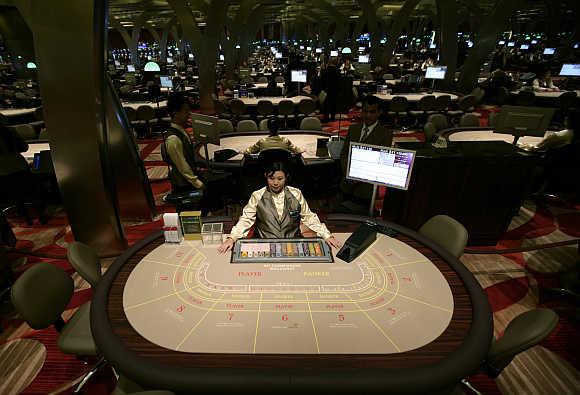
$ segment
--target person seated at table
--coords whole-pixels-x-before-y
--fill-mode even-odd
[[[560,148],[570,144],[574,141],[574,134],[572,118],[571,116],[567,116],[565,120],[565,124],[566,128],[559,131],[547,131],[544,136],[542,140],[533,148],[534,150],[543,151]]]
[[[559,91],[559,88],[554,85],[551,76],[551,70],[542,70],[538,75],[533,81],[532,84],[534,91]]]
[[[193,172],[196,167],[194,155],[194,147],[190,137],[185,130],[188,122],[191,110],[188,98],[178,93],[174,93],[169,96],[167,103],[167,110],[171,117],[171,123],[164,136],[164,143],[162,147],[162,153],[163,159],[170,165],[169,176],[173,192],[183,192],[194,189],[197,190],[205,188],[205,185],[198,175]]]
[[[361,115],[362,123],[350,125],[348,131],[340,156],[342,169],[344,175],[346,174],[350,142],[359,142],[378,146],[391,147],[393,138],[392,131],[388,129],[379,123],[379,118],[381,114],[380,104],[380,100],[372,95],[366,95],[362,101],[362,111]],[[341,192],[348,198],[354,198],[358,200],[370,198],[372,194],[372,185],[345,179],[341,184]]]
[[[290,175],[287,166],[284,162],[271,162],[266,168],[264,175],[266,179],[266,186],[253,192],[237,223],[232,229],[230,235],[218,248],[219,253],[224,253],[232,248],[236,240],[247,236],[251,227],[255,224],[254,235],[261,238],[292,238],[300,236],[300,226],[301,222],[323,239],[332,247],[340,248],[341,244],[321,222],[316,214],[311,211],[300,189],[285,185]]]
[[[345,59],[344,63],[340,66],[340,73],[343,75],[351,75],[356,71],[349,58],[345,58]]]
[[[261,139],[243,152],[246,154],[256,154],[267,149],[283,149],[295,154],[301,154],[304,150],[294,145],[290,140],[285,137],[279,136],[279,121],[275,118],[270,118],[268,121],[269,136]]]
[[[427,68],[430,67],[434,66],[435,64],[434,60],[430,57],[428,57],[421,65],[421,69],[422,71],[426,71]]]

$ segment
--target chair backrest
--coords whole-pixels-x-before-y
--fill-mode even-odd
[[[515,104],[521,106],[531,106],[535,101],[536,97],[533,91],[519,91],[515,99]]]
[[[258,128],[256,124],[253,120],[242,120],[237,123],[237,124],[236,128],[238,132],[254,132],[258,130]]]
[[[555,312],[549,309],[543,308],[537,308],[525,312],[510,321],[504,332],[503,336],[498,340],[493,342],[485,362],[483,366],[483,370],[492,377],[497,377],[501,372],[513,359],[518,354],[538,344],[548,337],[557,325],[559,318]]]
[[[225,112],[226,110],[224,103],[218,100],[214,100],[214,113],[219,115],[220,114]]]
[[[293,101],[284,99],[286,100],[284,100],[280,101],[278,105],[278,113],[281,115],[292,115],[294,112],[294,105]]]
[[[276,76],[275,78],[275,82],[278,83],[283,83],[285,82],[285,78],[281,76]]]
[[[498,88],[496,93],[495,100],[496,104],[501,105],[505,104],[509,99],[510,98],[510,94],[507,88],[502,86]]]
[[[480,126],[479,119],[480,118],[476,115],[471,113],[467,113],[463,115],[462,115],[459,122],[459,126],[462,127],[476,127]]]
[[[148,121],[152,120],[155,116],[155,111],[153,107],[149,105],[142,105],[137,108],[136,114],[137,112],[137,119],[140,120],[144,121]]]
[[[385,80],[390,80],[394,79],[394,78],[393,74],[385,73],[387,74],[383,74],[382,78]]]
[[[417,104],[417,108],[422,111],[428,111],[433,110],[436,106],[436,99],[434,95],[429,95],[422,97]]]
[[[246,104],[242,101],[238,99],[232,99],[229,104],[231,112],[236,115],[242,115],[246,113]]]
[[[446,111],[448,108],[451,102],[451,96],[449,95],[442,95],[437,97],[436,96],[435,110],[440,111]]]
[[[425,124],[423,129],[425,137],[425,142],[429,142],[432,140],[433,136],[437,131],[437,128],[433,123],[429,122],[425,123]]]
[[[137,112],[134,108],[130,107],[123,107],[126,115],[129,122],[132,122],[137,120]]]
[[[562,110],[567,110],[571,107],[573,107],[573,105],[577,97],[577,93],[574,91],[568,91],[559,95],[557,99],[557,106]]]
[[[269,82],[267,77],[263,76],[258,78],[258,83],[267,83]]]
[[[495,127],[496,119],[499,113],[495,113],[495,112],[493,113],[489,113],[488,120],[488,125],[491,127]]]
[[[300,125],[300,129],[303,130],[316,130],[320,131],[322,130],[322,126],[321,122],[318,118],[314,117],[306,117],[301,121]]]
[[[43,107],[39,107],[34,110],[34,116],[38,121],[42,121],[44,120],[44,116]]]
[[[406,97],[400,96],[396,96],[394,97],[393,97],[389,105],[389,110],[393,112],[403,112],[407,110],[408,106],[408,101]]]
[[[49,140],[49,135],[47,129],[48,128],[42,128],[39,134],[38,139],[41,140]]]
[[[472,110],[476,103],[476,99],[474,95],[465,95],[459,99],[458,104],[459,107],[462,111],[467,112]]]
[[[476,101],[475,104],[479,104],[482,100],[485,94],[485,90],[479,87],[475,87],[470,94],[474,96]]]
[[[273,103],[269,100],[259,100],[257,104],[257,108],[256,109],[258,113],[259,114],[264,116],[272,114],[274,111],[274,107]]]
[[[102,276],[101,269],[101,262],[96,252],[92,247],[80,242],[73,242],[68,246],[67,255],[68,261],[78,274],[90,284],[92,288],[96,287]]]
[[[442,114],[432,114],[428,116],[427,121],[428,122],[432,123],[436,127],[438,132],[439,131],[448,128],[448,122],[446,116]]]
[[[311,99],[303,99],[299,102],[298,106],[298,109],[299,113],[307,115],[309,115],[315,112],[316,108],[316,103]]]
[[[218,119],[217,124],[218,129],[219,133],[225,133],[234,132],[234,128],[232,123],[230,120],[222,119]]]
[[[58,321],[69,302],[74,292],[74,284],[72,279],[61,269],[53,265],[42,262],[34,265],[24,272],[13,284],[11,290],[11,297],[12,303],[17,311],[32,329],[44,329]]]
[[[270,149],[266,149],[259,152],[258,160],[262,163],[283,162],[289,164],[290,164],[292,160],[292,153],[287,150],[279,148],[274,148]]]
[[[259,126],[259,130],[262,131],[267,131],[269,130],[268,125],[268,119],[264,119],[260,121]]]
[[[37,134],[33,126],[28,124],[20,124],[22,125],[18,125],[14,126],[15,129],[17,133],[22,139],[27,140],[33,140],[37,139]]]
[[[254,83],[254,81],[252,77],[250,76],[248,76],[241,79],[242,84],[243,83],[246,84],[250,83]]]
[[[419,233],[427,237],[441,246],[457,258],[462,255],[468,240],[468,233],[463,225],[451,217],[444,215],[436,215],[423,224],[419,230]]]

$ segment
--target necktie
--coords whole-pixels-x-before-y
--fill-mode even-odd
[[[369,133],[369,129],[367,125],[366,124],[363,128],[360,141],[362,142],[363,141],[367,138]]]

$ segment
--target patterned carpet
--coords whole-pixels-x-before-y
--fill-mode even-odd
[[[573,307],[568,301],[548,295],[543,289],[559,285],[559,273],[578,267],[578,251],[575,245],[521,253],[503,254],[464,254],[460,259],[475,276],[485,290],[494,312],[495,335],[500,337],[508,322],[519,314],[537,306],[545,306],[555,309],[561,318],[552,335],[541,344],[519,355],[495,381],[480,373],[470,377],[470,381],[485,394],[580,394],[578,322],[573,322]],[[54,329],[33,330],[13,314],[3,314],[0,323],[0,394],[22,393],[27,394],[72,393],[72,386],[88,368],[84,362],[60,352],[56,344],[57,335]],[[580,206],[567,208],[539,207],[527,201],[512,222],[508,231],[495,248],[500,249],[522,247],[572,239],[580,237]],[[67,246],[73,239],[65,214],[56,208],[50,213],[47,225],[27,226],[24,221],[13,217],[9,220],[18,239],[17,248],[43,254],[65,255]],[[160,199],[170,189],[166,176],[167,169],[160,160],[159,141],[139,141],[139,147],[146,166],[156,200],[161,212],[173,210]],[[64,318],[69,317],[79,305],[91,299],[92,292],[88,284],[75,273],[66,259],[27,256],[24,260],[14,254],[10,256],[17,275],[36,263],[43,261],[63,268],[74,278],[75,292]],[[150,222],[125,224],[126,236],[131,244],[160,227],[160,220]],[[89,383],[85,392],[89,394],[109,394],[114,387],[114,376],[106,370]],[[349,114],[341,121],[340,132],[345,133],[348,123],[357,115]],[[336,122],[325,125],[324,131],[335,133],[340,129]],[[419,133],[404,133],[396,137],[420,139]],[[104,271],[111,264],[112,259],[103,260]]]

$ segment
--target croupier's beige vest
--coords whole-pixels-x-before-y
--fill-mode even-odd
[[[301,205],[287,187],[284,188],[285,200],[285,204],[281,219],[279,218],[274,203],[271,192],[266,189],[260,201],[258,202],[256,210],[256,219],[255,224],[256,236],[262,238],[291,238],[300,236],[300,217]]]

